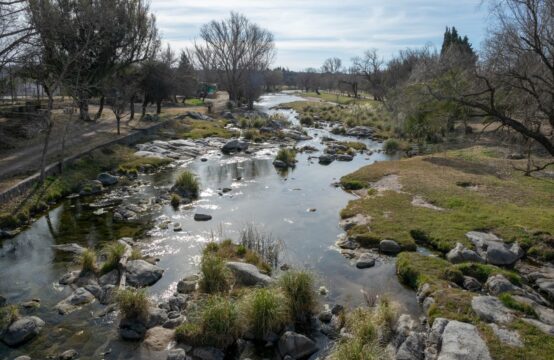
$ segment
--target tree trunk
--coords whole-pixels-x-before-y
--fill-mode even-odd
[[[148,99],[145,95],[142,105],[142,113],[141,118],[145,118],[144,117],[146,114],[146,110],[148,103]]]
[[[79,111],[80,115],[80,120],[85,121],[89,121],[91,120],[89,114],[89,108],[88,99],[87,99],[82,98],[78,100]]]
[[[156,114],[158,114],[158,116],[161,112],[162,101],[161,100],[157,100],[156,103]]]
[[[48,102],[47,109],[44,116],[45,116],[46,130],[43,148],[41,156],[40,169],[40,176],[39,183],[43,184],[46,176],[45,170],[46,166],[46,161],[49,143],[50,136],[53,125],[51,119],[51,114],[53,106],[53,98],[51,93],[46,89],[48,97]]]
[[[105,101],[105,97],[103,94],[100,99],[99,109],[98,110],[94,118],[95,121],[99,119],[101,117],[103,110]]]
[[[132,96],[130,100],[130,116],[129,121],[133,120],[135,115],[135,96]]]
[[[117,131],[117,135],[120,135],[120,124],[121,116],[118,114],[116,114]]]

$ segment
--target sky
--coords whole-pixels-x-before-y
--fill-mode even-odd
[[[283,66],[293,70],[300,70],[310,67],[319,68],[327,57],[340,57],[346,66],[352,57],[362,55],[365,50],[375,48],[384,59],[389,59],[400,50],[410,47],[415,48],[430,44],[440,49],[445,26],[455,26],[462,35],[467,35],[476,49],[480,47],[486,29],[487,9],[482,0],[199,0],[151,0],[151,9],[156,16],[163,41],[170,44],[172,48],[179,50],[190,46],[197,37],[201,26],[213,20],[223,20],[233,11],[241,13],[251,20],[274,34],[277,53],[273,67]]]

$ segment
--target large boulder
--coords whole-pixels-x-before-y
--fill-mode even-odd
[[[512,245],[506,243],[494,234],[476,231],[471,231],[466,233],[466,237],[472,241],[481,257],[485,258],[486,262],[494,265],[507,266],[511,266],[524,255],[524,253],[517,243]]]
[[[197,284],[199,280],[199,276],[197,275],[192,275],[187,277],[186,277],[178,282],[177,285],[177,292],[180,293],[188,294],[194,292],[196,289]]]
[[[519,289],[501,274],[497,274],[488,278],[485,284],[485,289],[492,295],[497,296],[505,292],[511,292],[517,289]]]
[[[28,317],[23,317],[10,324],[3,335],[2,340],[3,342],[12,347],[16,347],[30,340],[39,334],[45,324],[43,320],[35,316],[30,316]]]
[[[438,359],[439,360],[492,360],[486,344],[480,336],[478,331],[474,325],[457,321],[449,321],[442,333],[442,344]]]
[[[117,184],[118,180],[119,179],[115,176],[108,173],[100,173],[97,178],[98,182],[99,180],[103,186],[109,186]]]
[[[229,141],[220,149],[223,153],[227,154],[235,152],[239,152],[247,150],[249,145],[247,142],[245,142],[235,139]]]
[[[461,243],[457,243],[453,249],[449,251],[446,257],[449,261],[455,264],[463,262],[472,262],[485,263],[484,259],[480,256],[475,251],[468,249]]]
[[[486,253],[486,259],[487,263],[495,265],[506,266],[512,266],[520,257],[504,245],[498,244],[492,244],[487,247]]]
[[[401,247],[400,246],[396,241],[392,240],[382,240],[379,245],[379,248],[380,252],[387,254],[396,254],[400,252],[401,251]]]
[[[363,269],[373,267],[375,264],[375,259],[371,254],[367,253],[362,253],[359,257],[356,262],[356,267],[360,269]]]
[[[175,330],[157,326],[147,330],[144,337],[144,345],[148,348],[155,351],[162,351],[168,348],[174,339],[175,334]]]
[[[65,315],[70,313],[76,310],[80,307],[94,301],[95,297],[92,293],[83,287],[75,289],[74,293],[58,303],[55,308],[61,315]]]
[[[523,347],[523,342],[522,342],[518,332],[514,330],[510,330],[505,328],[500,327],[496,324],[493,323],[488,325],[500,341],[505,344],[514,347]]]
[[[326,165],[328,165],[332,163],[335,159],[334,155],[321,155],[318,160],[319,164]]]
[[[136,287],[141,287],[153,285],[155,283],[162,277],[164,270],[156,265],[153,265],[143,260],[133,260],[126,263],[126,279],[129,284]]]
[[[227,262],[226,265],[233,273],[238,283],[247,286],[266,286],[270,284],[272,280],[271,277],[261,273],[256,266],[251,264],[239,262]]]
[[[301,334],[296,333],[292,331],[288,331],[283,334],[279,340],[278,345],[278,349],[280,354],[284,359],[287,355],[295,359],[301,359],[307,357],[312,354],[316,352],[318,348],[314,341],[305,336]]]
[[[514,319],[513,313],[510,309],[506,308],[498,298],[490,296],[478,296],[473,298],[471,303],[473,311],[483,320],[487,322],[492,322],[500,324],[504,324],[509,323]]]

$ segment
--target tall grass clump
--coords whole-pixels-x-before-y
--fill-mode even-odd
[[[122,290],[117,293],[116,302],[123,318],[132,319],[139,319],[146,320],[148,313],[149,301],[145,289],[137,289],[127,288]]]
[[[230,287],[230,281],[231,275],[222,258],[216,255],[205,253],[202,259],[201,266],[201,272],[202,276],[200,282],[200,286],[201,290],[207,293],[215,293],[227,291]]]
[[[263,261],[271,267],[274,268],[278,266],[280,252],[282,248],[282,243],[277,239],[273,237],[271,233],[266,233],[260,230],[253,224],[249,222],[242,230],[240,234],[240,245],[254,253],[260,256]]]
[[[384,143],[383,147],[383,151],[388,154],[392,154],[400,150],[400,144],[397,140],[393,139],[389,139]]]
[[[103,274],[107,273],[117,268],[119,263],[121,259],[124,255],[126,250],[126,246],[120,242],[116,242],[111,244],[106,247],[107,257],[106,262],[102,265],[101,272]]]
[[[197,198],[199,194],[200,185],[196,175],[189,171],[185,170],[178,176],[172,189],[181,196],[191,198]]]
[[[0,333],[12,323],[16,321],[20,318],[19,308],[15,305],[8,305],[0,307]]]
[[[330,355],[330,359],[335,360],[378,360],[385,359],[390,357],[385,348],[391,337],[393,326],[396,320],[397,314],[395,306],[386,298],[383,298],[373,307],[358,308],[348,314],[345,320],[345,327],[348,333],[353,336],[348,337],[344,337],[339,341]]]
[[[283,148],[278,151],[278,152],[275,159],[283,162],[289,166],[293,167],[296,163],[296,151],[292,149]]]
[[[92,249],[86,249],[81,255],[79,259],[80,260],[81,268],[81,275],[85,275],[87,274],[94,273],[97,271],[96,262],[97,258],[96,256],[96,252]]]
[[[177,340],[185,343],[194,345],[215,346],[224,348],[232,344],[236,338],[240,333],[239,314],[237,308],[229,299],[219,296],[211,296],[202,306],[198,313],[192,317],[190,322],[187,322],[178,327],[175,335]]]
[[[255,290],[244,298],[241,307],[244,320],[248,329],[252,331],[257,338],[261,339],[271,332],[278,333],[286,323],[289,318],[288,310],[286,306],[284,297],[278,289],[269,289],[263,288]]]
[[[301,323],[307,322],[315,311],[317,305],[315,289],[314,288],[314,278],[312,274],[306,271],[293,271],[292,270],[284,273],[280,279],[279,284],[285,295],[290,314],[297,321]]]

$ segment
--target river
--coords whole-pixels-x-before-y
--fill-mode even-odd
[[[299,154],[297,168],[285,174],[279,172],[271,165],[277,148],[269,148],[250,155],[225,156],[216,150],[204,155],[207,161],[196,160],[177,162],[156,174],[141,174],[139,178],[141,185],[123,201],[147,203],[171,185],[179,172],[185,167],[197,174],[202,188],[200,199],[187,209],[176,210],[170,206],[151,205],[146,218],[148,225],[113,224],[110,213],[96,215],[82,204],[92,199],[66,200],[13,239],[5,240],[0,246],[0,293],[11,303],[19,303],[39,297],[41,306],[33,312],[48,324],[40,336],[16,350],[0,344],[0,358],[11,359],[20,354],[28,354],[38,359],[73,348],[81,354],[81,359],[101,359],[154,358],[139,343],[127,343],[118,339],[116,313],[97,319],[90,314],[101,309],[101,305],[93,304],[63,317],[53,308],[55,304],[70,294],[70,290],[57,284],[60,277],[75,266],[68,258],[54,252],[50,245],[75,242],[83,246],[101,248],[103,244],[128,234],[139,234],[146,254],[159,258],[159,266],[165,269],[163,278],[148,290],[154,299],[168,297],[176,290],[176,283],[185,276],[196,273],[202,247],[214,237],[237,239],[241,229],[249,223],[283,242],[281,261],[295,267],[311,269],[317,276],[318,285],[328,289],[328,294],[320,297],[322,303],[338,303],[355,306],[364,303],[362,290],[379,295],[387,294],[400,305],[401,311],[416,314],[420,311],[413,292],[399,284],[395,272],[394,258],[381,257],[371,269],[359,270],[333,245],[343,231],[339,226],[339,212],[354,196],[332,185],[344,175],[376,161],[391,160],[388,156],[376,151],[371,155],[359,154],[350,162],[334,162],[327,166],[320,165],[307,154]],[[298,124],[295,111],[270,109],[279,104],[303,99],[287,94],[270,94],[262,97],[255,106],[266,113],[280,112]],[[297,146],[310,145],[322,150],[321,137],[326,136],[344,139],[321,129],[306,129],[313,140],[302,141]],[[192,219],[196,211],[214,216],[210,222],[196,222]],[[381,145],[371,140],[364,140],[369,149],[379,149]],[[184,231],[173,232],[173,222],[179,222]],[[219,190],[227,187],[233,190],[220,196]],[[171,221],[168,227],[159,226],[163,220]]]

